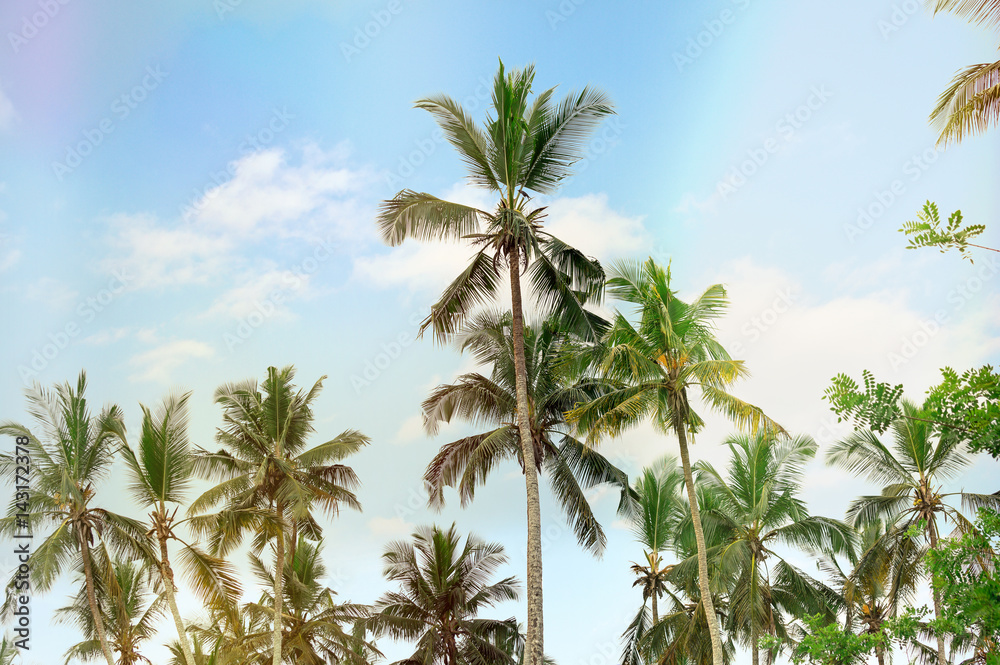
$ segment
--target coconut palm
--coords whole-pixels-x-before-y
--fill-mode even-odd
[[[419,100],[415,105],[430,112],[464,161],[470,183],[500,196],[493,212],[445,201],[426,193],[404,190],[382,205],[377,221],[382,240],[395,247],[409,238],[417,240],[469,240],[477,249],[468,266],[445,290],[420,331],[429,326],[440,340],[458,331],[479,306],[501,297],[502,266],[507,266],[512,306],[512,334],[516,376],[517,420],[524,463],[527,504],[527,615],[528,665],[541,665],[543,650],[541,530],[537,460],[533,449],[524,342],[522,268],[526,270],[536,307],[544,314],[557,310],[570,327],[590,327],[590,338],[597,339],[600,331],[583,305],[600,297],[605,277],[599,264],[543,230],[544,208],[531,204],[533,194],[552,194],[571,173],[573,163],[582,158],[587,140],[603,117],[613,112],[607,95],[588,87],[556,104],[552,103],[554,89],[543,91],[529,104],[535,68],[505,72],[502,62],[493,83],[493,114],[480,129],[457,102],[444,94]]]
[[[98,586],[99,593],[100,618],[105,626],[112,650],[117,654],[116,665],[153,664],[141,651],[143,644],[155,636],[158,623],[165,614],[166,604],[164,596],[148,585],[149,572],[145,565],[123,560],[108,560],[102,549],[97,558],[105,575],[104,583]],[[96,616],[92,614],[86,591],[81,589],[70,605],[55,611],[56,620],[76,625],[83,632],[87,639],[71,647],[66,654],[66,665],[77,660],[88,661],[101,658],[102,652],[100,641],[96,637]]]
[[[950,497],[959,497],[964,509],[975,511],[982,507],[1000,508],[1000,496],[962,492],[944,492],[941,484],[957,476],[972,462],[960,435],[950,429],[940,430],[929,413],[906,400],[901,401],[901,417],[893,421],[890,427],[890,443],[884,443],[871,430],[859,430],[833,445],[828,452],[827,461],[883,485],[880,495],[860,497],[850,504],[846,516],[857,528],[881,520],[886,524],[886,538],[890,544],[904,537],[912,527],[922,532],[931,548],[936,548],[941,534],[942,522],[951,521],[961,533],[973,531],[975,526],[957,509],[946,503]],[[946,664],[944,635],[938,633],[936,637],[938,665]],[[935,616],[940,617],[940,596],[936,589],[933,593]]]
[[[185,501],[185,495],[190,483],[194,458],[187,435],[188,414],[187,405],[190,393],[179,396],[169,395],[155,414],[142,404],[143,417],[137,455],[129,446],[122,448],[130,479],[129,490],[136,505],[150,510],[150,532],[155,538],[159,554],[156,567],[163,583],[166,600],[173,618],[186,665],[195,665],[195,660],[175,598],[176,586],[167,544],[173,539],[182,545],[181,559],[188,578],[202,600],[209,603],[236,602],[241,592],[240,584],[231,565],[223,559],[209,555],[177,535],[175,529],[187,520],[176,520],[177,507]],[[172,512],[169,503],[174,505]]]
[[[922,559],[926,548],[919,547],[913,538],[900,538],[891,543],[886,537],[885,525],[880,521],[865,525],[859,531],[859,554],[847,553],[851,567],[845,571],[835,554],[827,550],[817,564],[845,600],[845,629],[849,631],[862,631],[869,634],[885,634],[886,621],[897,616],[902,606],[911,602],[916,592],[918,579],[922,570]],[[877,645],[875,651],[879,665],[885,665],[888,653],[884,645]]]
[[[688,436],[693,437],[705,423],[689,402],[689,390],[698,387],[706,405],[730,418],[737,426],[774,432],[783,430],[758,408],[731,395],[725,389],[738,379],[749,375],[742,361],[733,360],[713,336],[713,320],[722,314],[728,302],[724,288],[715,284],[689,304],[678,299],[671,287],[669,267],[665,270],[650,258],[645,262],[620,262],[613,267],[608,286],[610,293],[639,309],[640,321],[637,328],[621,313],[616,315],[597,362],[598,370],[609,383],[608,391],[590,402],[582,404],[567,415],[587,436],[588,441],[594,445],[607,436],[616,436],[650,418],[658,431],[674,433],[677,437],[697,545],[700,597],[704,604],[713,645],[714,665],[722,665],[723,648],[719,623],[713,604],[704,534],[698,507],[688,448]]]
[[[325,665],[330,662],[364,665],[382,654],[363,639],[358,646],[353,627],[368,616],[367,607],[349,603],[337,603],[334,599],[335,591],[321,584],[328,571],[321,558],[321,543],[313,544],[300,537],[298,544],[285,563],[283,591],[285,595],[283,624],[284,628],[283,645],[285,662],[306,665]],[[247,605],[245,610],[256,624],[267,625],[273,620],[273,599],[266,590],[258,602]],[[273,588],[275,572],[258,557],[251,555],[251,563],[258,580],[267,587]]]
[[[626,665],[640,665],[646,661],[642,656],[640,644],[649,627],[659,622],[658,600],[666,593],[672,593],[667,583],[667,577],[673,569],[673,565],[664,565],[661,554],[672,544],[681,509],[685,510],[680,493],[683,477],[674,458],[664,457],[642,471],[633,484],[631,497],[634,503],[630,519],[634,536],[644,548],[645,564],[632,563],[631,570],[636,576],[633,586],[641,586],[643,603],[636,617],[623,634],[625,645],[622,658]],[[647,601],[651,606],[647,612]]]
[[[342,505],[360,510],[360,504],[352,490],[359,485],[353,469],[339,462],[369,443],[369,438],[355,430],[347,430],[329,441],[307,449],[307,436],[314,432],[312,404],[321,389],[323,377],[307,391],[296,390],[292,383],[295,371],[291,365],[279,370],[271,366],[260,390],[254,380],[222,385],[216,392],[216,402],[223,406],[223,426],[218,429],[216,439],[223,448],[213,453],[199,448],[194,461],[195,472],[220,483],[197,498],[189,509],[196,515],[224,503],[220,513],[193,519],[191,525],[213,536],[213,555],[223,557],[240,543],[248,530],[255,530],[254,549],[258,551],[273,538],[276,570],[284,570],[286,535],[297,543],[299,533],[318,540],[322,531],[312,512],[316,503],[330,516],[336,515]],[[282,657],[283,575],[275,575],[273,595],[272,665],[280,665]]]
[[[940,96],[930,118],[940,129],[938,143],[945,145],[952,141],[959,142],[967,135],[983,133],[1000,122],[1000,61],[972,65],[955,74],[950,85]],[[935,13],[946,11],[953,13],[974,23],[996,28],[1000,27],[1000,0],[929,0]]]
[[[441,424],[458,418],[490,429],[468,436],[444,445],[427,467],[424,477],[432,506],[443,506],[445,486],[457,487],[463,506],[473,499],[476,487],[485,482],[490,472],[503,460],[516,460],[524,467],[517,426],[516,365],[512,337],[512,315],[508,313],[480,313],[457,340],[460,351],[471,351],[477,361],[493,367],[489,378],[475,371],[460,376],[455,383],[436,387],[422,405],[425,429],[431,435],[437,434]],[[558,317],[553,316],[536,326],[525,326],[524,339],[528,398],[532,408],[529,418],[536,468],[546,475],[580,544],[595,555],[601,555],[607,539],[587,500],[585,490],[607,482],[622,490],[622,509],[626,508],[627,476],[604,457],[571,436],[563,414],[578,402],[595,396],[594,385],[579,380],[571,363],[566,362],[566,350],[573,345],[574,337],[562,329]]]
[[[15,640],[9,636],[5,635],[0,643],[0,665],[13,665],[15,658],[19,658],[19,655],[15,646]]]
[[[24,425],[11,421],[0,422],[0,434],[16,437],[18,446],[27,449],[27,456],[0,454],[0,469],[6,478],[13,478],[26,456],[30,461],[30,489],[16,494],[6,518],[0,520],[0,533],[11,538],[29,527],[35,535],[52,528],[43,541],[32,553],[30,572],[31,589],[36,593],[49,590],[61,572],[74,569],[82,572],[89,608],[94,620],[94,632],[108,665],[114,665],[114,659],[98,606],[94,549],[96,543],[128,558],[152,560],[155,556],[146,543],[141,523],[96,505],[97,488],[108,476],[117,453],[125,443],[125,428],[120,407],[107,405],[98,414],[92,413],[85,396],[87,384],[85,372],[80,372],[75,387],[68,382],[48,390],[36,384],[26,392],[28,408],[41,438]]]
[[[721,474],[708,462],[698,462],[699,479],[709,492],[717,495],[719,502],[712,515],[721,532],[721,543],[708,553],[718,559],[719,569],[729,588],[728,632],[742,636],[744,645],[751,650],[753,665],[759,662],[758,643],[762,635],[768,634],[788,640],[788,618],[821,614],[833,621],[842,602],[836,592],[788,562],[781,552],[791,548],[813,554],[825,551],[835,554],[854,554],[854,535],[852,528],[840,521],[808,514],[805,504],[798,496],[805,464],[815,456],[817,445],[810,436],[796,436],[778,440],[772,435],[759,431],[755,436],[737,435],[726,439],[731,452],[727,477]]]
[[[665,665],[710,665],[713,661],[712,641],[700,595],[697,562],[697,548],[686,498],[681,491],[682,473],[670,457],[673,466],[663,466],[661,478],[668,478],[667,485],[674,485],[672,515],[669,521],[669,549],[679,562],[663,568],[662,605],[658,605],[658,618],[655,622],[644,604],[623,636],[627,645],[622,657],[625,665],[640,665],[647,662],[656,662]],[[718,544],[719,531],[712,520],[719,499],[700,485],[697,489],[700,514],[704,517],[704,528],[707,546],[711,549]],[[715,561],[710,561],[710,576],[712,581],[713,605],[717,614],[724,619],[728,616],[728,603],[724,581],[717,573]],[[736,652],[731,634],[723,639],[723,661],[730,664]]]
[[[387,635],[392,638],[416,641],[416,649],[410,657],[396,662],[417,665],[479,663],[483,665],[515,665],[508,646],[517,641],[518,627],[514,619],[500,620],[479,618],[478,613],[503,601],[518,600],[518,583],[512,576],[490,583],[491,578],[508,559],[499,543],[487,543],[470,534],[463,543],[453,524],[447,531],[437,527],[420,527],[412,535],[412,540],[389,543],[383,556],[385,578],[399,584],[399,590],[386,593],[374,603],[368,624],[375,636]]]

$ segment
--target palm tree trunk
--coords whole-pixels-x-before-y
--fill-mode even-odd
[[[877,645],[875,649],[876,654],[878,662],[878,665],[885,665],[884,658],[884,647],[881,645]]]
[[[751,615],[751,643],[750,647],[752,656],[752,665],[759,665],[759,649],[758,645],[759,639],[759,631],[757,623]]]
[[[197,665],[184,627],[184,623],[178,608],[175,595],[174,576],[169,560],[166,534],[158,529],[158,537],[160,548],[160,568],[167,600],[174,620],[183,654],[187,665]],[[161,508],[161,517],[165,511]]]
[[[512,332],[514,352],[518,420],[525,476],[527,504],[527,616],[525,656],[525,665],[543,665],[543,605],[541,531],[539,486],[533,441],[530,424],[524,343],[524,327],[520,281],[520,260],[519,251],[516,245],[509,257],[512,304]]]
[[[937,653],[938,665],[946,665],[947,663],[945,652],[944,636],[939,631],[935,631],[937,646]],[[936,523],[933,518],[929,521],[928,528],[931,549],[937,549],[938,538],[937,534]],[[933,601],[936,620],[941,618],[941,604],[940,591],[934,587],[932,582]]]
[[[695,489],[683,421],[679,421],[675,427],[678,439],[686,488],[688,495],[697,548],[700,594],[708,625],[712,644],[713,665],[723,665],[723,650],[719,625],[712,598],[709,579],[706,546]],[[753,650],[756,658],[756,649]]]
[[[282,655],[282,614],[283,578],[285,551],[284,544],[283,505],[280,501],[276,506],[276,511],[278,524],[276,544],[276,562],[274,588],[274,615],[273,638],[273,650],[272,665],[281,665]]]
[[[83,561],[86,589],[91,612],[93,616],[95,629],[103,652],[109,665],[115,665],[114,658],[107,637],[102,617],[97,603],[93,579],[93,572],[90,562],[88,542],[81,529],[76,531],[81,550]]]
[[[652,615],[652,622],[654,626],[658,621],[657,592],[656,594],[655,590],[651,597],[652,603],[651,601]]]

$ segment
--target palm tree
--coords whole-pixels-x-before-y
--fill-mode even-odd
[[[463,506],[474,498],[475,489],[502,460],[515,459],[524,466],[516,423],[517,417],[515,354],[512,342],[512,315],[508,313],[479,314],[457,342],[460,351],[471,351],[478,362],[493,366],[490,378],[476,372],[461,375],[454,384],[438,386],[422,404],[425,428],[430,435],[438,434],[440,424],[456,418],[490,428],[486,431],[445,444],[426,469],[425,476],[431,506],[443,506],[445,486],[457,487]],[[573,346],[573,336],[563,330],[557,316],[553,316],[537,326],[525,326],[524,339],[528,399],[532,407],[529,417],[536,470],[545,473],[580,544],[595,555],[601,555],[607,539],[583,491],[606,482],[616,485],[622,490],[622,510],[627,498],[627,476],[604,457],[588,448],[570,434],[563,415],[579,401],[594,397],[594,386],[578,380],[572,364],[566,361],[566,351]]]
[[[827,549],[817,565],[825,572],[845,601],[845,631],[862,631],[869,634],[885,634],[886,621],[897,616],[901,606],[910,602],[915,594],[925,548],[918,547],[913,538],[900,538],[893,542],[885,538],[885,525],[880,521],[865,525],[858,531],[860,556],[849,552],[848,557],[851,567],[845,572],[834,553]],[[879,665],[885,665],[886,650],[884,645],[878,645],[875,650]]]
[[[1000,123],[1000,61],[972,65],[957,73],[949,86],[940,96],[929,119],[942,129],[937,143],[946,145],[951,141],[959,142],[968,134],[981,134]],[[972,22],[991,27],[1000,27],[1000,0],[933,0],[933,12],[948,11]]]
[[[795,548],[812,554],[824,551],[840,554],[854,552],[854,531],[844,522],[808,514],[805,504],[798,496],[805,464],[815,456],[817,445],[811,437],[799,436],[777,440],[771,435],[759,431],[755,436],[737,435],[726,440],[732,454],[726,479],[710,464],[702,461],[696,466],[707,491],[719,495],[719,505],[712,513],[723,534],[720,545],[713,549],[723,578],[729,580],[729,601],[728,631],[742,635],[751,652],[753,665],[759,662],[758,642],[763,633],[787,640],[789,631],[784,616],[800,617],[823,613],[829,621],[835,619],[841,600],[836,592],[789,563],[775,547]]]
[[[503,264],[508,268],[513,320],[511,333],[515,359],[517,410],[527,497],[527,617],[528,665],[542,665],[543,651],[541,527],[537,465],[533,448],[524,343],[522,265],[526,270],[539,310],[560,312],[570,327],[591,327],[591,339],[600,334],[583,304],[600,297],[605,277],[599,264],[543,230],[544,208],[531,206],[531,194],[552,194],[571,173],[573,163],[582,157],[587,140],[604,116],[613,113],[610,100],[601,92],[587,87],[556,105],[552,104],[553,88],[540,93],[529,106],[534,74],[533,66],[505,73],[502,62],[494,80],[493,101],[494,117],[488,117],[484,128],[478,128],[458,102],[444,95],[419,100],[415,105],[430,112],[469,170],[469,182],[501,197],[493,213],[442,200],[429,194],[404,190],[382,205],[377,221],[382,239],[389,245],[399,245],[408,238],[419,240],[470,240],[478,249],[467,268],[448,286],[421,329],[430,326],[440,340],[459,330],[477,307],[500,296]]]
[[[514,619],[500,620],[478,618],[479,612],[503,601],[518,600],[518,583],[512,576],[490,584],[490,579],[507,560],[503,547],[497,543],[487,543],[470,534],[463,543],[453,524],[446,532],[438,527],[420,527],[412,535],[412,542],[399,541],[388,544],[384,555],[384,574],[388,580],[399,583],[399,590],[385,594],[374,603],[368,625],[376,636],[387,635],[394,639],[413,640],[417,642],[415,653],[397,663],[455,665],[474,662],[486,665],[514,665],[514,660],[503,645],[510,645],[518,636],[518,627]]]
[[[638,665],[654,661],[663,665],[710,665],[713,661],[713,648],[705,611],[701,603],[697,563],[697,549],[687,499],[680,490],[684,476],[671,457],[660,471],[661,485],[673,486],[669,495],[674,506],[669,509],[668,547],[681,563],[666,566],[661,574],[663,605],[659,605],[657,621],[653,621],[644,604],[623,636],[627,642],[622,661],[627,665]],[[720,531],[712,520],[718,504],[718,497],[700,485],[697,490],[700,515],[704,516],[704,529],[707,547],[711,549],[719,543]],[[717,615],[725,619],[728,615],[727,589],[717,570],[714,561],[710,561],[710,575],[712,582],[712,604]],[[730,664],[736,652],[731,634],[723,639],[723,661]]]
[[[149,515],[151,523],[150,535],[155,535],[159,553],[156,566],[162,580],[167,603],[172,614],[186,665],[195,665],[195,660],[175,598],[176,585],[168,551],[168,541],[175,540],[182,544],[181,558],[197,593],[207,602],[236,602],[241,592],[240,584],[231,565],[224,560],[207,554],[178,536],[174,530],[187,520],[176,520],[177,506],[171,511],[167,504],[181,504],[189,486],[194,459],[187,436],[188,413],[187,404],[190,392],[178,397],[170,394],[155,414],[142,404],[143,419],[137,454],[127,446],[123,448],[123,455],[127,463],[130,477],[129,489],[136,506],[153,509]]]
[[[358,644],[352,628],[368,616],[367,607],[350,603],[340,604],[334,600],[335,591],[321,585],[327,571],[321,559],[321,544],[311,544],[301,537],[294,551],[285,563],[283,591],[285,608],[283,645],[285,662],[307,665],[325,665],[330,662],[364,665],[382,654],[364,639]],[[273,618],[273,597],[266,591],[258,603],[250,603],[245,610],[256,623],[267,625]],[[274,571],[259,558],[251,554],[251,563],[257,577],[267,587],[274,588]]]
[[[903,399],[901,403],[901,416],[890,425],[891,444],[883,443],[872,430],[859,430],[833,445],[827,455],[827,461],[884,486],[880,495],[860,497],[851,503],[847,513],[848,518],[857,528],[881,520],[886,524],[886,537],[891,543],[904,537],[912,527],[923,533],[932,549],[936,549],[940,535],[939,520],[952,521],[960,533],[974,531],[974,525],[959,511],[946,503],[948,497],[958,496],[966,510],[1000,507],[1000,495],[959,492],[943,493],[941,483],[955,477],[972,462],[960,435],[951,429],[940,429],[932,420],[932,414]],[[944,636],[940,632],[936,636],[939,665],[946,665]],[[935,616],[940,617],[941,595],[934,589],[933,596]]]
[[[225,501],[222,512],[191,520],[194,527],[213,535],[213,555],[223,557],[241,542],[247,530],[256,530],[254,548],[259,551],[270,539],[274,538],[275,568],[284,571],[286,534],[296,543],[300,532],[314,540],[320,537],[321,529],[311,513],[315,502],[330,516],[336,515],[342,505],[361,510],[353,490],[359,483],[354,471],[339,462],[369,443],[369,438],[355,430],[347,430],[329,441],[307,449],[306,438],[314,431],[312,403],[321,390],[323,377],[306,392],[293,387],[294,367],[288,366],[280,370],[270,366],[260,393],[254,380],[220,386],[214,398],[223,408],[223,426],[217,430],[216,441],[224,447],[214,453],[199,448],[194,461],[195,472],[219,483],[195,500],[190,509],[194,514],[202,513]],[[280,665],[282,656],[282,612],[284,575],[275,575],[273,595],[272,665]]]
[[[103,551],[98,558],[106,575],[104,583],[98,586],[100,593],[100,618],[106,627],[112,649],[118,654],[117,665],[135,665],[153,662],[141,654],[141,646],[155,636],[158,623],[165,613],[165,597],[150,588],[147,582],[149,575],[146,566],[129,561],[105,559]],[[81,590],[70,605],[56,610],[55,617],[59,620],[74,624],[81,629],[87,639],[71,647],[66,654],[66,665],[76,660],[88,661],[101,657],[101,644],[96,637],[96,616],[91,613],[90,604],[85,590]]]
[[[659,619],[657,600],[667,589],[666,579],[674,566],[664,566],[660,554],[670,546],[683,506],[680,490],[684,480],[675,458],[666,456],[644,470],[634,483],[633,492],[637,506],[632,522],[634,536],[644,548],[645,565],[632,563],[632,571],[638,576],[633,586],[642,586],[644,604],[647,599],[651,601],[652,623],[656,623]]]
[[[613,267],[608,289],[620,299],[636,306],[641,315],[638,329],[623,314],[617,313],[597,365],[610,384],[607,392],[588,403],[582,404],[567,415],[587,435],[588,441],[595,444],[605,436],[615,436],[650,417],[658,430],[677,435],[697,547],[700,593],[710,629],[714,665],[722,665],[723,649],[718,617],[713,606],[704,534],[699,513],[687,442],[701,427],[704,422],[689,403],[689,389],[697,386],[708,406],[755,433],[760,428],[773,432],[784,431],[759,409],[729,394],[725,389],[738,379],[749,375],[742,361],[732,360],[713,335],[713,320],[721,314],[728,303],[724,287],[714,284],[690,304],[678,300],[671,288],[669,267],[665,270],[650,259],[643,263],[621,262]]]
[[[108,476],[117,453],[125,443],[125,428],[120,407],[107,405],[96,415],[90,411],[86,398],[86,374],[81,370],[75,387],[68,382],[47,390],[36,384],[26,392],[29,413],[44,436],[41,440],[25,426],[12,421],[0,421],[0,435],[16,436],[19,447],[26,448],[31,466],[30,489],[18,494],[8,516],[0,521],[0,533],[12,538],[29,526],[34,534],[45,526],[53,529],[33,552],[30,576],[32,591],[48,591],[62,570],[78,566],[82,570],[89,608],[94,620],[94,630],[108,665],[115,665],[98,605],[95,586],[96,571],[93,549],[96,541],[131,559],[153,559],[154,555],[145,542],[144,529],[140,522],[94,505],[97,486]],[[0,469],[8,479],[15,477],[17,466],[23,458],[18,453],[0,455]]]
[[[13,665],[15,658],[20,657],[15,646],[15,641],[9,636],[5,635],[0,643],[0,665]]]

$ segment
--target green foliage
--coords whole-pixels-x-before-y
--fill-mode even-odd
[[[949,216],[945,229],[941,230],[941,222],[937,205],[927,200],[918,215],[918,221],[907,221],[899,231],[904,233],[910,238],[906,249],[915,249],[923,247],[938,247],[941,254],[950,249],[957,249],[963,257],[974,263],[968,252],[969,240],[979,235],[985,230],[985,226],[980,224],[972,225],[962,228],[963,217],[959,209]]]
[[[942,540],[938,548],[927,553],[927,565],[933,576],[933,584],[940,592],[942,600],[942,616],[937,622],[939,628],[954,634],[960,634],[971,630],[980,636],[993,637],[991,654],[1000,663],[1000,654],[995,643],[996,636],[1000,634],[1000,578],[998,572],[1000,541],[1000,514],[988,509],[981,509],[976,523],[977,529],[966,533],[962,537]]]
[[[1000,377],[990,364],[979,368],[967,370],[960,375],[950,367],[942,368],[942,382],[929,389],[923,407],[928,419],[934,424],[961,433],[972,452],[986,451],[996,458],[1000,458]],[[893,386],[884,382],[877,382],[869,369],[862,372],[864,388],[860,388],[856,382],[843,373],[834,377],[824,396],[840,421],[845,419],[851,422],[855,430],[868,429],[883,434],[895,418],[906,417],[900,406],[902,384]]]
[[[995,458],[1000,458],[1000,374],[996,373],[991,365],[985,365],[979,369],[966,371],[960,375],[948,366],[942,369],[943,381],[929,390],[925,404],[937,414],[938,419],[955,427],[962,427],[970,432],[969,447],[974,452],[987,451]]]
[[[887,645],[889,636],[885,633],[850,633],[834,622],[828,623],[820,614],[803,618],[808,632],[791,650],[791,659],[793,663],[814,663],[824,665],[852,665],[863,662],[876,648]],[[760,646],[767,649],[773,649],[781,646],[781,640],[769,635],[761,639]]]
[[[892,421],[900,416],[899,401],[902,396],[903,388],[901,384],[893,386],[883,382],[876,383],[873,374],[868,370],[863,370],[864,391],[862,392],[856,382],[845,374],[839,374],[833,378],[831,386],[826,389],[824,398],[831,403],[831,408],[838,416],[838,422],[848,418],[856,428],[867,428],[880,433],[885,433]]]

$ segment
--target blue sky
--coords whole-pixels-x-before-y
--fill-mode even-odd
[[[364,513],[343,515],[328,527],[326,555],[334,586],[345,598],[368,603],[385,590],[378,557],[387,541],[435,519],[504,543],[512,558],[510,573],[524,577],[523,483],[514,468],[501,469],[470,509],[429,513],[419,501],[420,472],[439,445],[468,431],[457,425],[431,441],[419,432],[419,404],[431,388],[474,366],[449,349],[415,338],[417,320],[468,256],[463,247],[408,243],[392,250],[378,242],[373,219],[377,204],[404,187],[489,205],[489,197],[462,186],[462,164],[413,101],[442,91],[461,101],[481,121],[496,65],[537,65],[536,90],[557,86],[559,95],[595,84],[612,97],[618,114],[598,131],[578,172],[549,202],[551,230],[603,261],[651,256],[671,264],[683,296],[725,282],[734,303],[718,334],[754,373],[736,392],[761,405],[789,429],[815,436],[823,447],[842,433],[820,398],[832,375],[870,368],[918,398],[946,364],[962,369],[1000,360],[996,259],[979,252],[973,265],[954,254],[908,250],[898,228],[928,199],[988,227],[981,244],[1000,247],[997,132],[939,151],[926,117],[956,69],[996,58],[997,36],[949,16],[933,17],[916,2],[766,3],[750,0],[669,3],[531,2],[368,2],[177,0],[167,6],[117,1],[93,5],[71,0],[9,0],[0,7],[0,299],[5,312],[0,417],[25,421],[23,390],[33,380],[49,385],[88,371],[91,401],[120,403],[135,432],[140,403],[153,404],[170,390],[192,390],[192,440],[209,447],[220,415],[211,394],[222,382],[262,376],[268,365],[296,364],[300,385],[327,375],[319,405],[317,442],[350,427],[364,430],[375,442],[355,459]],[[610,540],[600,562],[580,551],[549,500],[544,505],[547,651],[563,665],[587,663],[613,647],[639,602],[627,568],[642,552],[614,517],[615,497],[601,494],[594,499]],[[871,488],[817,461],[804,491],[814,513],[840,517],[851,497]],[[77,636],[47,624],[70,584],[68,580],[34,603],[36,640],[27,662],[54,663]],[[603,448],[631,472],[674,448],[674,442],[643,428]],[[699,438],[694,455],[724,465],[727,425],[714,421]],[[995,492],[997,462],[985,457],[956,486]],[[127,512],[119,475],[106,486],[103,499]],[[520,604],[502,608],[524,619]]]

